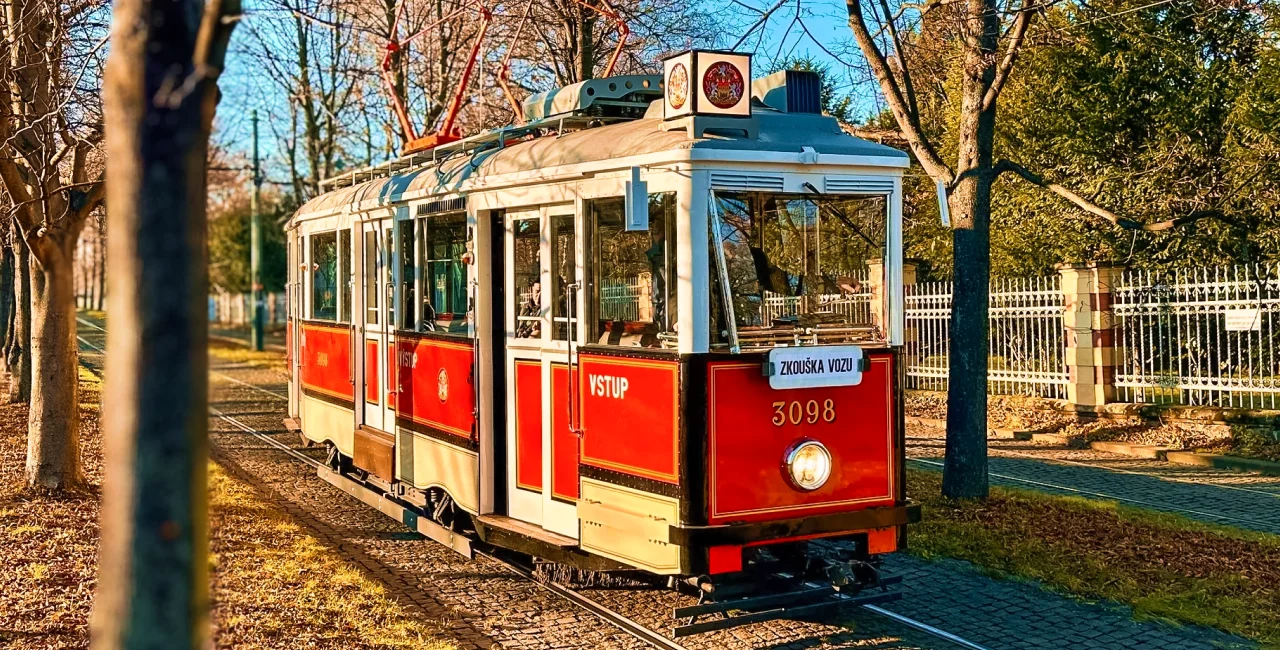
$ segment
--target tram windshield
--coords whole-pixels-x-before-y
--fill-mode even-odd
[[[730,345],[729,317],[736,325],[738,342],[743,348],[884,340],[872,317],[872,269],[879,269],[886,248],[887,204],[884,196],[826,196],[761,193],[716,193],[711,220],[711,329],[713,346]],[[732,296],[727,311],[724,307],[726,294]]]

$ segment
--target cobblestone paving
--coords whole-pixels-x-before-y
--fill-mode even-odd
[[[511,648],[641,648],[643,644],[599,619],[550,594],[496,562],[482,558],[470,561],[406,529],[320,480],[311,469],[217,418],[210,418],[210,434],[216,460],[272,497],[312,534],[381,580],[402,605],[428,618],[442,621],[460,647],[500,650]],[[929,562],[901,554],[887,562],[889,572],[904,574],[903,600],[885,607],[996,650],[1032,648],[1204,648],[1248,646],[1239,640],[1214,631],[1133,621],[1128,611],[1117,606],[1082,603],[1046,592],[1032,584],[991,579],[958,562]],[[847,648],[949,650],[960,647],[913,630],[871,612],[855,610],[828,621],[774,621],[680,640],[690,650],[717,648],[770,648],[804,650]],[[280,402],[231,379],[283,394],[286,379],[277,371],[213,361],[211,381],[214,407],[299,450],[297,438],[282,431]],[[582,591],[610,608],[659,630],[669,625],[670,607],[693,601],[672,591],[629,588],[587,588]],[[319,460],[320,450],[303,450]]]
[[[1174,649],[1254,647],[1252,643],[1214,630],[1134,621],[1128,608],[1112,604],[1089,604],[1048,593],[1033,583],[993,579],[979,574],[966,563],[954,561],[927,561],[906,555],[896,555],[886,563],[887,571],[904,575],[904,599],[885,608],[994,649],[1033,650],[1048,648],[1087,650],[1119,648]]]
[[[1002,440],[991,442],[989,465],[992,483],[1041,490],[1046,492],[1120,501],[1131,505],[1180,514],[1189,518],[1280,535],[1280,479],[1205,468],[1184,468],[1157,461],[1130,459],[1109,454],[1109,458],[1065,453],[1071,450],[1016,445]],[[942,454],[941,442],[914,440],[907,455],[921,459],[915,466],[935,470]]]

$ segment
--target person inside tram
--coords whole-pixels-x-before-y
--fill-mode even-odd
[[[524,301],[521,305],[518,316],[523,317],[532,317],[528,320],[518,320],[516,334],[517,338],[539,338],[541,321],[539,317],[541,312],[541,288],[540,281],[535,280],[530,285]]]

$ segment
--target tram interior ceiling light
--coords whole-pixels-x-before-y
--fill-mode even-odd
[[[832,467],[832,458],[825,446],[815,440],[804,440],[788,449],[784,459],[784,472],[793,486],[802,491],[813,491],[823,486],[830,476]]]

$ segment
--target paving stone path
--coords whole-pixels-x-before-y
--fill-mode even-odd
[[[1266,533],[1280,534],[1280,478],[1252,477],[1249,483],[1235,484],[1219,479],[1242,475],[1221,470],[1196,471],[1190,479],[1187,473],[1166,470],[1149,461],[1126,463],[1112,459],[1106,467],[1095,461],[1062,463],[1050,458],[1003,455],[995,448],[989,460],[990,481],[994,484],[1034,489],[1052,493],[1118,501],[1129,505],[1174,513],[1205,522],[1223,524]],[[926,469],[939,469],[936,447],[913,447],[908,454],[919,459],[911,464]]]

